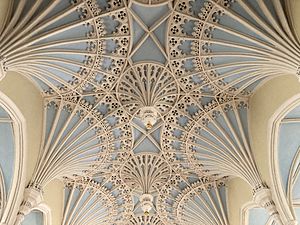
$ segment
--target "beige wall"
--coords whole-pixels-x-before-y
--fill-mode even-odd
[[[27,165],[26,182],[28,183],[32,175],[38,155],[39,151],[42,134],[43,101],[39,90],[27,79],[15,73],[9,72],[6,76],[0,83],[0,90],[10,98],[17,106],[23,114],[25,118],[27,127],[27,144],[28,142],[27,151],[27,158],[28,160]]]
[[[286,0],[288,1],[290,5],[289,6],[290,12],[292,15],[292,22],[294,26],[294,28],[299,38],[300,36],[300,1],[298,0]]]
[[[9,4],[10,0],[0,0],[0,31],[3,25],[4,19],[5,21],[6,14]]]
[[[38,90],[34,84],[27,79],[17,73],[9,72],[6,76],[0,83],[0,91],[9,97],[16,105],[20,110],[24,116],[26,121],[27,131],[27,151],[26,155],[27,159],[26,166],[26,183],[28,184],[32,176],[38,157],[40,147],[41,143],[43,124],[43,100],[39,90]],[[56,180],[47,185],[44,191],[45,203],[51,208],[52,212],[52,217],[53,225],[59,225],[61,220],[62,215],[63,199],[63,185],[60,181]]]
[[[252,148],[256,162],[264,180],[270,185],[270,174],[269,149],[268,145],[270,140],[268,138],[269,121],[271,117],[282,104],[289,99],[300,92],[300,84],[298,79],[293,75],[288,76],[283,76],[272,79],[260,87],[255,93],[250,100],[250,106],[249,117],[250,123],[249,127],[250,131],[250,136]],[[245,183],[239,179],[234,179],[229,182],[229,195],[228,197],[230,225],[240,225],[240,214],[242,206],[249,201],[251,201],[251,191]],[[290,4],[290,8],[292,15],[292,20],[296,32],[299,38],[300,36],[300,0],[288,0]]]
[[[258,166],[258,168],[261,173],[263,179],[270,185],[270,181],[269,142],[268,136],[269,122],[270,119],[277,109],[286,101],[300,92],[300,84],[296,77],[297,76],[281,76],[271,80],[266,83],[257,90],[250,100],[249,121],[250,119],[250,136],[253,153]],[[229,183],[229,208],[230,212],[229,217],[232,225],[240,225],[240,211],[243,205],[249,201],[251,201],[251,193],[249,187],[236,178]]]

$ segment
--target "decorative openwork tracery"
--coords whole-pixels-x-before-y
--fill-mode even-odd
[[[10,6],[15,8],[11,10],[5,29],[1,32],[0,39],[0,77],[3,78],[8,71],[16,71],[36,81],[40,88],[47,94],[60,93],[64,93],[76,90],[80,93],[101,90],[109,90],[115,83],[123,70],[126,63],[126,58],[130,44],[130,34],[129,23],[124,1],[115,0],[109,1],[105,4],[98,5],[97,0],[89,0],[55,1],[51,2],[43,0],[34,2],[26,1]]]
[[[126,112],[112,95],[97,94],[92,105],[86,100],[73,95],[64,97],[59,99],[53,99],[47,103],[46,114],[45,119],[46,129],[44,141],[41,151],[43,152],[40,159],[40,164],[37,169],[31,185],[37,188],[42,188],[47,183],[55,178],[84,176],[91,175],[101,169],[111,170],[126,159],[130,154],[132,138],[131,129],[128,123],[130,118]],[[113,163],[112,168],[109,167]]]
[[[134,207],[132,218],[137,221],[143,220],[147,221],[151,224],[155,224],[160,220],[154,219],[158,214],[155,203],[160,187],[165,184],[171,176],[172,172],[170,166],[166,162],[160,155],[153,153],[140,153],[131,156],[128,160],[123,166],[120,170],[120,176],[124,183],[128,185],[132,191],[133,198],[137,198],[138,200]]]
[[[156,122],[160,118],[167,114],[172,108],[178,99],[179,93],[179,88],[171,72],[162,65],[155,63],[141,63],[143,64],[138,64],[131,67],[126,71],[119,82],[117,92],[119,101],[130,114],[141,118],[150,129]]]
[[[225,184],[226,178],[223,178],[217,181],[213,181],[209,178],[201,178],[194,174],[189,174],[183,175],[179,174],[175,174],[164,187],[160,191],[157,205],[158,209],[161,213],[162,219],[165,224],[229,224],[227,216],[225,197],[226,196],[225,189]]]
[[[124,0],[20,1],[15,0],[4,27],[0,32],[0,80],[10,71],[18,72],[35,81],[42,90],[45,102],[44,133],[39,161],[19,212],[19,219],[42,200],[42,188],[54,178],[65,179],[68,199],[62,224],[82,225],[87,224],[132,224],[137,225],[196,224],[228,225],[224,187],[225,177],[239,177],[251,184],[255,203],[268,209],[280,225],[280,219],[268,188],[261,178],[253,157],[249,143],[247,114],[249,97],[257,85],[267,78],[287,73],[299,76],[299,66],[300,44],[290,27],[281,1],[232,0],[140,0],[130,1]],[[162,62],[139,60],[136,53],[146,44],[148,39],[154,42],[163,58]],[[163,7],[166,13],[155,21],[147,21],[147,15],[141,15],[148,5],[152,9]],[[165,24],[165,43],[159,40],[157,31]],[[145,149],[138,146],[145,140],[150,141]],[[0,216],[3,197],[0,189]],[[147,129],[142,129],[141,120]]]
[[[127,224],[129,225],[165,225],[158,217],[150,216],[140,216],[138,217],[134,217],[129,221],[131,222]]]
[[[175,2],[174,11],[169,22],[168,41],[170,64],[174,73],[182,88],[187,92],[195,89],[199,89],[203,92],[211,92],[215,94],[225,92],[242,96],[249,95],[255,86],[260,82],[266,78],[288,73],[298,75],[300,46],[298,41],[288,25],[288,21],[283,10],[283,5],[279,2],[273,4],[269,4],[265,1],[257,1],[205,0],[180,0]]]
[[[110,183],[114,185],[110,179],[105,182],[99,183],[95,181],[86,179],[74,181],[70,180],[66,180],[66,193],[67,199],[63,216],[62,225],[73,224],[83,225],[98,224],[105,224],[109,225],[121,222],[126,220],[125,216],[126,212],[131,209],[126,208],[126,203],[125,203],[122,195],[114,193],[107,185]],[[123,211],[119,210],[122,209]]]

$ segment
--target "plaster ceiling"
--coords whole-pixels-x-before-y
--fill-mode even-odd
[[[249,139],[247,114],[249,98],[258,86],[268,79],[284,74],[299,75],[299,42],[289,21],[284,1],[258,0],[191,0],[165,1],[83,0],[61,1],[31,0],[19,1],[11,1],[7,19],[0,33],[0,80],[10,71],[15,71],[33,81],[41,91],[44,99],[44,133],[38,164],[27,189],[41,196],[43,188],[52,180],[59,178],[65,182],[65,203],[62,224],[216,224],[230,224],[226,200],[226,181],[233,177],[242,178],[252,187],[254,199],[258,205],[265,208],[280,225],[281,219],[253,158]],[[26,202],[31,202],[30,198],[25,198],[19,213],[20,221],[28,211]]]

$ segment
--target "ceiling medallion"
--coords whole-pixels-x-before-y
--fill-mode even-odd
[[[171,175],[171,169],[164,159],[159,155],[152,153],[142,153],[140,154],[132,155],[120,170],[120,176],[124,183],[128,185],[132,190],[133,196],[137,197],[139,202],[136,204],[134,212],[135,214],[139,215],[140,208],[145,217],[156,213],[154,198],[158,194],[159,188],[167,182]]]
[[[179,93],[179,88],[170,70],[162,65],[155,63],[140,63],[134,65],[125,71],[125,72],[122,76],[117,88],[118,98],[120,102],[128,112],[131,115],[139,117],[143,122],[147,129],[151,129],[158,120],[169,112],[177,101]]]

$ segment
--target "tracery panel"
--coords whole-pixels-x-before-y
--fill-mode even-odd
[[[109,90],[115,83],[123,70],[126,63],[126,59],[130,45],[130,32],[128,19],[124,1],[120,0],[112,0],[104,1],[99,5],[97,0],[48,1],[44,0],[38,1],[11,1],[11,6],[8,16],[7,22],[0,34],[0,52],[1,78],[3,78],[8,71],[16,71],[34,80],[46,95],[60,93],[64,93],[75,90],[80,93],[98,90]]]
[[[253,0],[240,1],[220,0],[180,0],[175,2],[174,11],[169,22],[168,41],[170,64],[173,71],[182,88],[187,92],[197,89],[201,89],[201,91],[216,94],[225,92],[241,96],[248,96],[259,83],[267,78],[285,74],[299,75],[299,42],[290,27],[284,9],[283,3],[279,1],[274,2]]]

